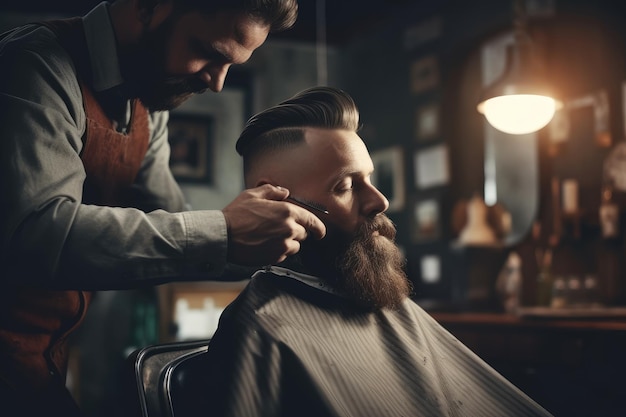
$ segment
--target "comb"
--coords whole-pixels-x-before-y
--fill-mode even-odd
[[[290,195],[290,196],[285,199],[287,200],[296,203],[305,207],[311,209],[318,211],[324,214],[329,214],[328,210],[323,206],[319,204],[307,201],[300,198],[296,197]]]

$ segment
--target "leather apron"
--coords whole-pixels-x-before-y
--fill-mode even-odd
[[[2,290],[0,309],[0,381],[19,392],[45,392],[65,384],[68,360],[67,337],[84,319],[92,294],[88,291],[69,291],[49,290],[38,287],[14,287]],[[83,137],[84,146],[81,155],[86,175],[83,190],[83,203],[122,207],[147,151],[150,136],[149,129],[148,110],[137,100],[133,101],[131,119],[126,134],[116,132],[113,123],[102,109],[89,86],[91,70],[82,21],[80,17],[40,23],[55,32],[62,46],[67,50],[74,62],[81,87],[87,122],[86,131]]]

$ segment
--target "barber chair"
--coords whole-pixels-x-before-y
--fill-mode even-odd
[[[128,417],[185,417],[195,415],[210,415],[210,406],[208,400],[210,393],[205,390],[209,376],[203,365],[203,355],[207,352],[209,340],[198,341],[184,341],[150,346],[136,350],[127,358],[128,372],[128,385],[126,391],[128,396],[125,400],[127,404]]]

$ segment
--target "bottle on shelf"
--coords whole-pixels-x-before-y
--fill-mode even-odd
[[[553,280],[551,268],[552,264],[552,250],[549,248],[544,251],[537,251],[537,261],[539,265],[539,272],[537,276],[536,297],[536,305],[546,307],[551,305],[551,301],[553,288]]]
[[[591,274],[586,274],[583,282],[585,299],[585,305],[588,307],[597,307],[601,305],[601,296],[599,290],[598,280],[597,275],[590,273]]]
[[[512,251],[509,255],[505,264],[498,276],[496,282],[496,289],[501,301],[502,307],[506,313],[515,314],[519,308],[522,283],[522,273],[521,269],[522,265],[522,260],[518,252]]]
[[[623,265],[622,261],[623,255],[623,242],[620,221],[620,207],[617,203],[614,184],[613,181],[607,180],[602,184],[601,199],[598,214],[602,239],[600,243],[600,249],[598,256],[597,265],[599,296],[601,303],[607,305],[614,305],[619,302],[622,283]]]
[[[608,239],[618,238],[619,232],[619,210],[618,206],[613,199],[613,187],[611,183],[606,183],[602,186],[601,195],[601,201],[599,209],[599,220],[601,229],[602,237]]]
[[[554,278],[551,299],[550,306],[553,308],[565,308],[567,305],[567,284],[565,278],[560,275]]]
[[[580,307],[584,306],[585,298],[583,282],[580,276],[573,274],[575,275],[570,275],[567,279],[567,294],[566,305],[569,307]]]

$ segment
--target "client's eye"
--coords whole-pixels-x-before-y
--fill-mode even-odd
[[[353,187],[353,183],[352,179],[348,178],[339,183],[336,187],[335,190],[336,192],[341,193],[350,191]]]

